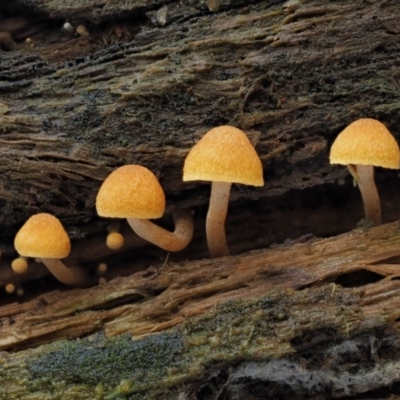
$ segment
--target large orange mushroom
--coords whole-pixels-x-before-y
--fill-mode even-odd
[[[212,182],[210,199],[206,222],[206,236],[211,257],[219,257],[229,254],[225,232],[225,225],[232,182],[237,183],[256,186],[264,186],[262,164],[254,148],[244,132],[237,128],[230,126],[220,126],[210,130],[202,138],[190,151],[186,158],[183,171],[183,181],[190,181],[199,180]]]

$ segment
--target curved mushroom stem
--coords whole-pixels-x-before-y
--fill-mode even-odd
[[[382,221],[381,212],[381,208],[379,195],[375,184],[374,177],[374,167],[369,165],[356,165],[357,181],[362,197],[364,205],[365,214],[365,218],[369,220],[373,221],[374,225],[380,225]]]
[[[175,229],[174,232],[170,232],[146,219],[142,219],[128,218],[127,221],[135,233],[147,241],[152,243],[165,250],[170,251],[179,251],[185,248],[190,242],[193,236],[193,231],[194,227],[193,220],[191,213],[188,209],[174,212],[173,217],[175,225]]]
[[[206,222],[206,234],[209,251],[212,258],[230,255],[227,246],[225,232],[225,222],[227,214],[231,187],[232,183],[220,182],[212,182],[210,199]]]
[[[81,268],[77,267],[67,267],[58,259],[40,258],[40,260],[47,268],[51,272],[53,276],[61,282],[68,285],[79,286],[84,285],[87,281],[87,277],[85,272]]]

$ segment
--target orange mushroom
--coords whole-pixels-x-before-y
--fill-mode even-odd
[[[220,126],[210,130],[202,138],[190,151],[186,158],[183,171],[183,181],[201,180],[206,181],[212,181],[209,207],[206,222],[206,232],[208,245],[211,257],[217,257],[228,255],[229,251],[227,246],[224,226],[227,214],[230,192],[232,183],[238,183],[256,186],[264,186],[262,164],[254,148],[244,132],[232,126]]]
[[[159,218],[165,213],[165,196],[162,188],[154,174],[145,167],[138,165],[125,165],[112,172],[103,183],[99,190],[96,200],[96,208],[99,216],[113,218],[126,218],[131,227],[137,235],[167,251],[180,251],[188,245],[193,235],[193,221],[190,211],[180,211],[174,213],[175,231],[170,232],[148,220],[150,219]]]
[[[374,119],[368,118],[362,118],[352,123],[343,130],[338,136],[331,147],[330,156],[330,164],[338,164],[347,165],[350,171],[359,187],[363,200],[366,219],[373,221],[374,225],[380,225],[382,220],[380,200],[374,179],[374,166],[395,169],[400,169],[400,156],[399,147],[396,141],[387,128],[380,122]]]
[[[59,260],[66,257],[70,252],[71,247],[70,240],[60,221],[51,214],[44,213],[40,213],[29,218],[18,232],[15,238],[14,243],[16,250],[21,256],[38,258],[59,281],[66,284],[78,286],[84,284],[87,280],[86,275],[82,269],[77,267],[68,268]]]

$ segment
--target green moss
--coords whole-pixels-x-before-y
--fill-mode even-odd
[[[184,347],[182,340],[176,332],[147,336],[139,341],[133,341],[129,335],[109,339],[100,333],[88,338],[72,341],[65,341],[61,342],[58,350],[44,354],[28,365],[34,379],[46,376],[52,380],[61,378],[68,383],[86,384],[97,387],[100,382],[109,387],[117,387],[117,391],[124,392],[129,392],[144,379],[142,375],[146,374],[148,380],[159,375],[166,365],[175,366],[176,362]]]
[[[36,349],[18,353],[18,357],[11,365],[6,356],[0,357],[0,385],[2,389],[0,400],[29,399],[98,400],[132,399],[177,399],[177,390],[181,385],[207,377],[215,366],[229,365],[247,360],[259,360],[264,361],[281,358],[293,353],[313,337],[314,331],[329,337],[343,338],[357,329],[361,311],[358,306],[358,292],[350,289],[344,290],[338,287],[333,292],[331,286],[322,288],[299,291],[273,291],[261,299],[246,299],[231,301],[216,307],[203,315],[192,319],[168,331],[150,335],[134,340],[128,335],[111,338],[96,334],[86,338],[70,341],[59,341]],[[321,305],[316,309],[315,304]]]

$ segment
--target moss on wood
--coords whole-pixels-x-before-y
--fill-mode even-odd
[[[221,305],[201,316],[189,320],[172,330],[146,336],[134,341],[128,334],[108,339],[101,333],[82,339],[55,342],[35,349],[7,355],[3,353],[1,360],[0,381],[3,399],[30,399],[49,398],[85,399],[94,394],[100,399],[124,399],[140,393],[142,398],[153,399],[160,395],[173,399],[182,385],[207,378],[216,366],[238,365],[250,360],[259,362],[282,358],[295,353],[298,348],[313,346],[312,339],[323,340],[333,339],[338,342],[361,332],[365,317],[360,306],[360,290],[345,290],[338,288],[334,291],[328,287],[295,292],[283,290],[271,291],[264,298],[236,300]]]

